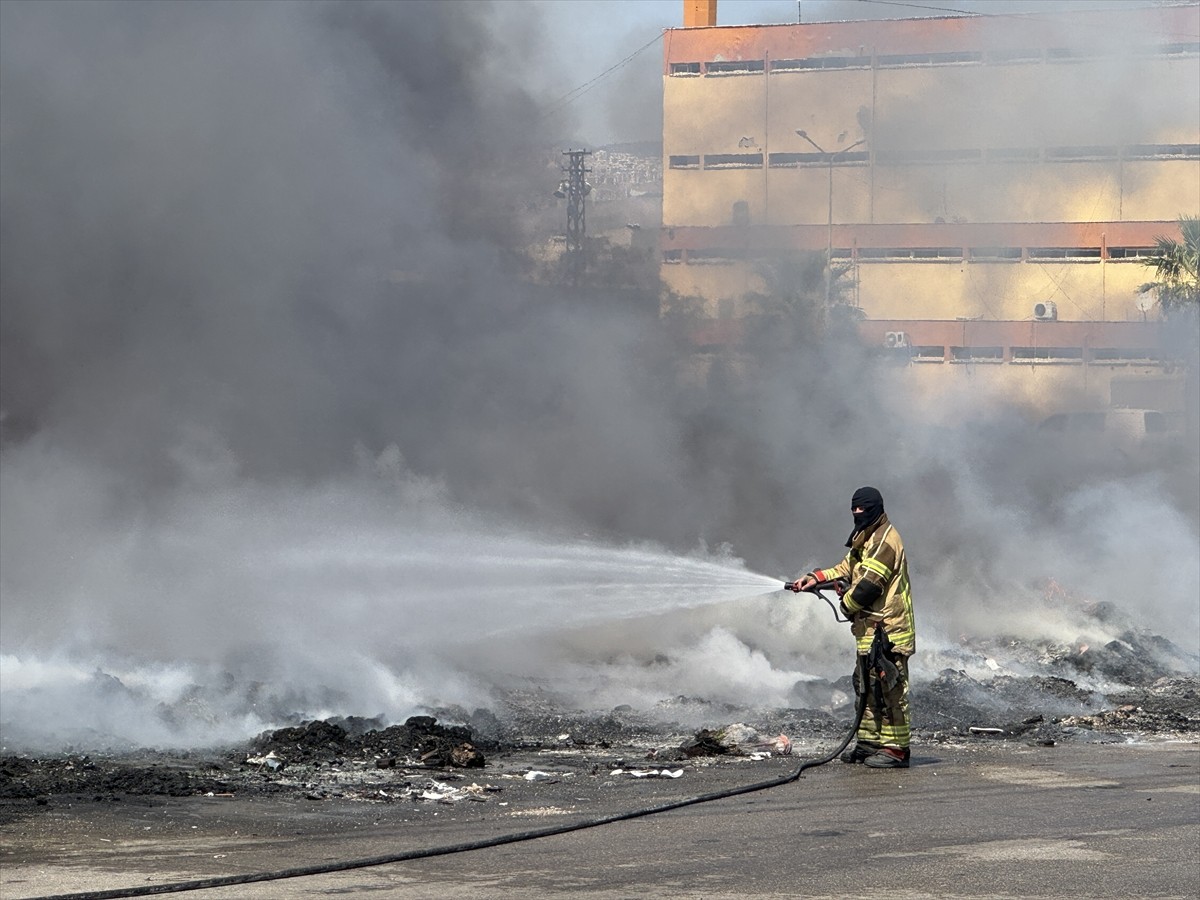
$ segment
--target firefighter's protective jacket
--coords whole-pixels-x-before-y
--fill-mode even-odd
[[[842,599],[843,607],[851,619],[858,652],[862,656],[869,651],[877,623],[882,623],[885,633],[892,643],[894,652],[907,656],[915,652],[915,625],[906,556],[900,535],[884,512],[870,528],[855,535],[846,557],[835,567],[813,571],[818,582],[842,578],[850,580]]]

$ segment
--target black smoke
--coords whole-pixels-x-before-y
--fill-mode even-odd
[[[562,135],[561,115],[550,134],[543,113],[563,84],[534,7],[508,3],[4,3],[0,4],[0,543],[4,654],[27,661],[59,652],[110,658],[196,659],[261,680],[284,671],[322,687],[341,670],[334,656],[368,644],[384,669],[404,670],[379,635],[420,633],[430,654],[437,621],[432,603],[394,610],[365,563],[339,586],[276,564],[277,583],[257,568],[299,546],[354,546],[360,518],[363,544],[414,542],[434,506],[440,534],[472,530],[481,509],[492,531],[530,529],[613,542],[653,540],[676,551],[727,543],[756,570],[781,575],[836,561],[855,486],[875,483],[910,543],[927,621],[945,629],[986,620],[991,609],[1018,619],[1028,584],[1051,571],[1106,599],[1115,577],[1153,565],[1144,606],[1156,616],[1191,623],[1195,568],[1163,574],[1182,547],[1195,547],[1194,451],[1177,468],[1148,470],[1122,457],[1051,456],[1010,410],[977,409],[966,395],[932,427],[881,363],[844,344],[765,345],[726,363],[747,375],[690,387],[676,377],[685,361],[658,316],[655,293],[636,304],[594,283],[586,293],[529,279],[527,211],[554,186],[542,161]],[[488,583],[488,571],[463,572],[463,603]],[[657,75],[631,105],[661,102]],[[563,603],[594,602],[585,591]]]

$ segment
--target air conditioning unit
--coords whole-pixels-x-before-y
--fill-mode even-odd
[[[890,331],[885,333],[885,345],[892,349],[909,347],[909,339],[907,333],[902,331]]]
[[[1033,316],[1035,320],[1042,321],[1052,321],[1057,320],[1057,307],[1055,301],[1043,301],[1035,304],[1033,308]]]

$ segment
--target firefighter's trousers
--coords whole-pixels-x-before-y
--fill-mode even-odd
[[[879,675],[872,673],[869,677],[869,683],[864,686],[867,692],[867,700],[864,714],[857,733],[857,741],[861,744],[905,750],[909,748],[910,740],[908,657],[899,654],[889,655],[899,675],[891,685],[880,685],[881,691],[877,690],[876,682]]]

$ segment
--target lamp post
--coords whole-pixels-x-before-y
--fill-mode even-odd
[[[828,173],[828,206],[827,229],[827,252],[825,272],[825,288],[824,305],[828,310],[831,300],[832,239],[833,193],[832,170],[835,157],[865,143],[865,139],[861,139],[846,147],[831,153],[827,151],[819,145],[809,136],[805,130],[797,130],[796,134],[804,139],[826,158]]]

